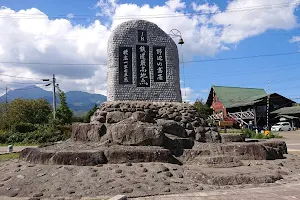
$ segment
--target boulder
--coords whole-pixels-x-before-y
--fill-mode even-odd
[[[33,163],[44,164],[65,165],[91,166],[97,165],[100,164],[105,164],[108,162],[105,156],[103,151],[84,151],[76,152],[78,151],[68,152],[62,151],[56,152],[58,151],[45,151],[40,149],[34,148],[27,148],[23,150],[22,150],[20,154],[20,158],[21,158],[28,162]]]
[[[186,130],[186,132],[189,138],[195,139],[195,136],[196,134],[194,130]]]
[[[188,138],[182,138],[169,134],[165,134],[164,147],[168,149],[192,149],[194,145],[194,141],[192,139]]]
[[[227,134],[223,133],[225,134],[221,134],[221,139],[222,143],[233,142],[245,142],[245,136],[241,134]]]
[[[164,134],[165,133],[166,133],[174,135],[180,137],[187,137],[187,134],[185,128],[181,126],[177,123],[175,121],[171,120],[158,119],[157,121],[156,121],[159,126],[162,126]]]
[[[104,151],[104,153],[108,161],[108,163],[116,164],[117,163],[126,163],[130,162],[131,163],[152,162],[170,163],[175,164],[181,164],[181,162],[175,158],[169,150],[158,147],[145,147],[141,146],[131,147],[128,146],[124,148],[125,147],[118,147],[110,146],[112,147]]]
[[[209,143],[217,143],[221,142],[221,137],[219,133],[218,132],[209,130],[209,132],[208,130],[205,134],[205,141]]]
[[[133,113],[131,117],[136,121],[147,122],[154,122],[153,117],[154,117],[152,112],[148,110],[149,111],[143,112],[145,111],[137,111]]]
[[[106,118],[106,122],[110,124],[113,123],[117,123],[125,119],[125,113],[120,111],[115,111],[111,112],[108,112]]]
[[[164,137],[163,131],[161,126],[159,126],[152,124],[140,122],[138,122],[131,120],[125,120],[118,123],[112,125],[108,128],[107,133],[106,135],[101,138],[101,142],[104,142],[108,140],[113,144],[127,145],[132,146],[161,146],[163,145]]]
[[[90,123],[92,124],[84,123],[74,123],[76,124],[72,124],[72,130],[71,139],[77,141],[85,141],[98,142],[102,136],[106,134],[106,127],[104,124],[98,123],[100,124],[96,124]]]
[[[196,133],[195,136],[195,141],[200,142],[206,142],[205,135],[204,133]]]
[[[280,148],[271,148],[273,147],[263,145],[263,143],[229,143],[221,145],[221,150],[223,154],[230,154],[230,155],[239,157],[240,159],[247,160],[266,160],[283,159],[284,157],[282,153],[279,149]]]

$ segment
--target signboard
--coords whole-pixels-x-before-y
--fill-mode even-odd
[[[220,121],[219,124],[220,127],[224,127],[228,126],[229,127],[233,126],[233,122],[231,121]]]
[[[154,82],[166,82],[166,62],[165,51],[165,47],[163,46],[154,46],[153,49],[153,64],[154,78]]]
[[[143,43],[147,43],[147,32],[144,30],[138,30],[138,42]]]
[[[150,87],[150,83],[149,64],[149,46],[145,45],[136,45],[136,57],[137,75],[137,87]]]
[[[119,84],[132,84],[132,47],[119,47]]]

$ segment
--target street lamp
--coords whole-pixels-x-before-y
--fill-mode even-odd
[[[181,32],[177,29],[173,29],[171,30],[169,35],[172,37],[179,37],[178,45],[179,44],[182,46],[184,43]],[[184,69],[183,54],[183,50],[182,52],[182,60],[181,58],[182,62],[182,67],[183,75],[184,81],[183,79],[184,89],[185,87],[185,80]],[[186,96],[186,90],[184,90],[184,96]]]
[[[184,43],[181,32],[177,29],[173,29],[171,30],[169,35],[172,37],[179,37],[179,41],[178,44],[183,45],[181,44],[185,44]]]

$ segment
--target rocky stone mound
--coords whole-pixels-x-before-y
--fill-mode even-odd
[[[133,163],[146,162],[159,162],[176,164],[181,165],[189,164],[190,165],[196,165],[205,167],[222,168],[227,168],[241,166],[243,160],[268,160],[283,159],[287,151],[285,142],[276,141],[270,142],[244,143],[203,143],[195,142],[194,146],[190,149],[179,149],[175,152],[162,147],[152,146],[131,146],[102,144],[98,142],[86,142],[69,140],[62,143],[35,149],[36,148],[28,148],[23,150],[20,155],[22,159],[31,163],[44,164],[66,165],[89,166],[95,166],[101,164],[110,164],[125,163],[129,162]]]
[[[72,130],[72,139],[76,141],[103,142],[108,142],[112,144],[135,146],[165,146],[166,144],[171,147],[174,146],[181,145],[185,148],[191,148],[193,145],[193,141],[218,143],[222,141],[216,127],[210,127],[207,123],[199,114],[196,109],[192,105],[185,103],[139,102],[106,102],[101,105],[91,118],[91,123],[87,124],[74,124]]]
[[[102,104],[91,118],[91,123],[81,123],[72,125],[72,135],[70,140],[63,143],[37,149],[25,149],[21,154],[22,159],[35,163],[65,165],[88,165],[92,166],[100,164],[110,164],[129,162],[135,163],[140,162],[162,162],[176,164],[193,164],[216,168],[225,167],[235,167],[243,165],[241,160],[263,160],[282,159],[287,152],[287,148],[285,142],[255,142],[247,143],[242,135],[235,135],[225,134],[221,137],[216,128],[211,126],[202,118],[194,107],[189,104],[183,103],[123,102],[107,102]]]

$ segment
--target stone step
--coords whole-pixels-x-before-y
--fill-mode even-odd
[[[206,167],[221,168],[225,168],[238,167],[243,165],[243,164],[237,157],[231,156],[222,155],[218,156],[205,156],[203,157],[199,156],[195,158],[195,159],[188,162],[187,164],[195,164],[200,165]]]

